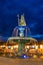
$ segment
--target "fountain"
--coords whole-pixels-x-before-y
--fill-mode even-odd
[[[33,38],[29,37],[28,37],[30,30],[27,26],[25,21],[24,14],[20,16],[22,17],[19,19],[19,14],[18,17],[18,26],[15,27],[12,34],[12,37],[8,38],[7,43],[6,45],[11,44],[13,44],[13,50],[15,47],[17,51],[18,48],[18,55],[21,55],[23,52],[25,54],[24,50],[25,48],[26,43],[28,45],[32,43],[34,44],[37,43],[37,40]],[[19,47],[16,46],[17,44],[18,46]]]

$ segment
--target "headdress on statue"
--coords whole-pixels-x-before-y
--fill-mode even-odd
[[[18,25],[21,26],[26,26],[25,17],[24,19],[24,14],[20,16],[22,17],[19,19],[19,14],[18,17]]]

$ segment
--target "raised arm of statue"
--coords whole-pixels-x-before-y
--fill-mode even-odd
[[[17,15],[18,19],[18,27],[20,24],[19,14]]]

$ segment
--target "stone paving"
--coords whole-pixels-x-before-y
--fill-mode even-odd
[[[19,58],[14,59],[8,58],[0,57],[0,65],[37,65],[35,64],[39,65],[43,65],[43,59],[38,59],[40,58],[36,59],[17,59]]]

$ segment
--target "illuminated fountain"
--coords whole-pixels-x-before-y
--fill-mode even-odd
[[[18,26],[15,27],[12,34],[13,37],[19,37],[17,36],[22,37],[27,37],[30,30],[26,25],[25,18],[24,20],[24,15],[21,15],[21,19],[19,19],[19,14],[18,16]]]
[[[21,55],[21,53],[23,53],[25,54],[26,50],[25,51],[24,53],[24,50],[25,49],[30,49],[29,48],[29,46],[31,43],[34,44],[34,47],[37,42],[37,40],[33,38],[29,37],[28,38],[30,30],[27,26],[25,21],[24,14],[20,16],[22,17],[19,19],[19,14],[18,17],[18,26],[15,27],[12,34],[12,37],[8,38],[7,43],[6,45],[11,44],[9,45],[13,45],[13,48],[10,49],[14,49],[18,50],[18,54]]]

